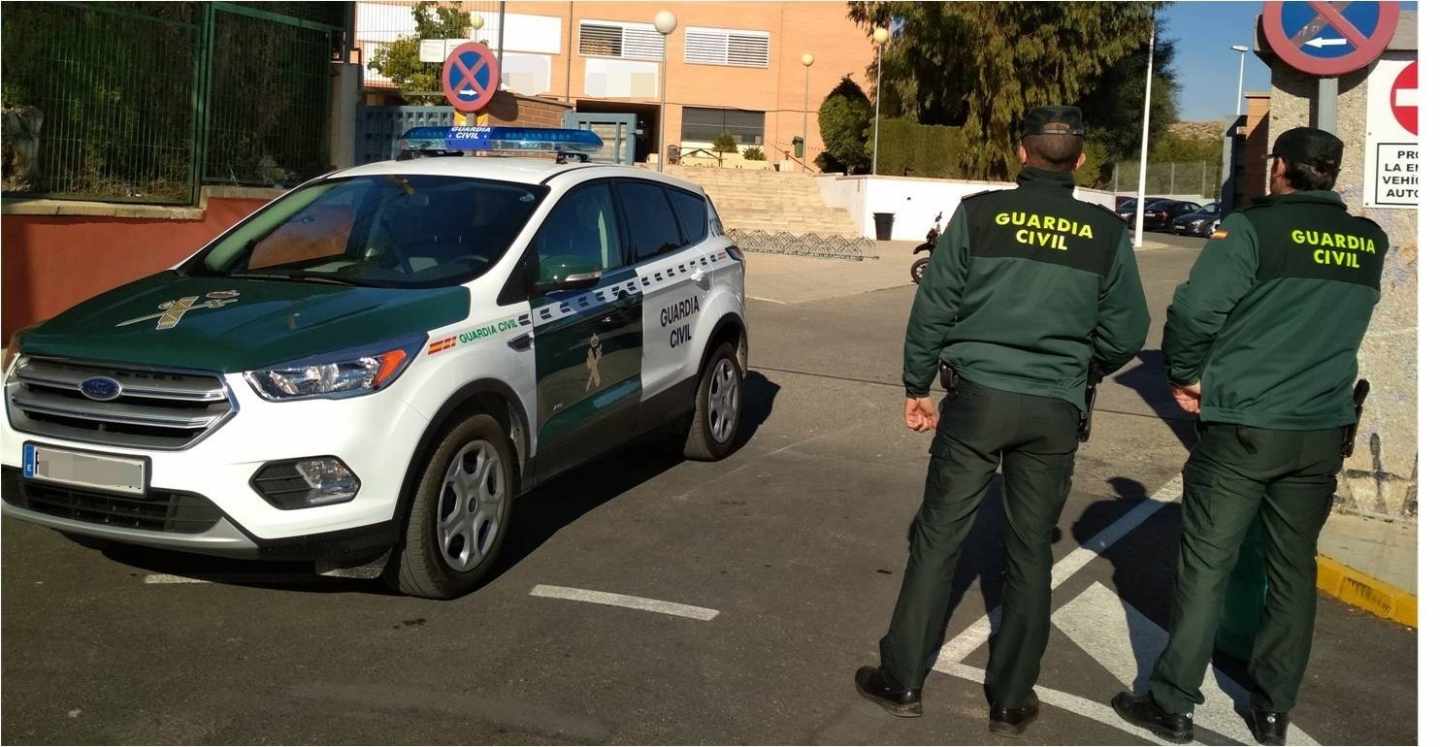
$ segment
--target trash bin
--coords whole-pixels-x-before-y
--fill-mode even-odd
[[[1221,616],[1217,629],[1215,643],[1217,649],[1241,661],[1248,661],[1252,653],[1255,637],[1258,632],[1265,604],[1268,585],[1265,570],[1265,540],[1262,521],[1257,515],[1240,550],[1235,568],[1231,575]]]
[[[801,136],[796,136],[792,138],[792,148],[795,157],[803,160],[805,156],[805,138]]]
[[[671,144],[666,145],[666,163],[672,165],[679,164],[681,159],[681,150],[679,145]]]
[[[891,237],[894,219],[894,213],[877,212],[873,213],[877,240],[885,241],[889,241]]]

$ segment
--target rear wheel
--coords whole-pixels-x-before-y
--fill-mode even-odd
[[[917,284],[921,282],[923,276],[928,266],[930,258],[926,257],[914,262],[910,268],[910,272],[913,282]]]
[[[386,577],[396,589],[408,595],[431,598],[453,598],[478,587],[494,563],[509,524],[515,487],[514,457],[510,442],[498,422],[489,415],[475,414],[458,421],[433,450],[411,505],[406,532]]]
[[[694,409],[684,448],[684,455],[690,459],[705,461],[717,461],[729,455],[737,446],[742,399],[743,378],[734,347],[730,342],[722,342],[716,346],[707,360],[696,392]]]

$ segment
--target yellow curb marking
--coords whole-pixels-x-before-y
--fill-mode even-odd
[[[1418,629],[1418,601],[1417,596],[1347,566],[1327,556],[1319,555],[1317,559],[1317,587],[1330,596],[1382,618]]]

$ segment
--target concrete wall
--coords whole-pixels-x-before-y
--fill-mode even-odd
[[[1345,142],[1345,158],[1335,190],[1345,199],[1351,213],[1366,216],[1385,228],[1391,243],[1381,284],[1382,298],[1375,311],[1359,357],[1360,375],[1371,381],[1372,389],[1358,433],[1356,453],[1347,463],[1338,488],[1341,510],[1397,518],[1415,518],[1419,507],[1416,498],[1417,458],[1417,301],[1418,217],[1415,209],[1366,209],[1362,207],[1365,160],[1367,69],[1339,78],[1336,134]],[[1316,78],[1296,72],[1278,60],[1272,63],[1272,93],[1269,128],[1270,143],[1285,130],[1313,123]],[[1415,59],[1414,50],[1386,52],[1386,58]]]
[[[1015,188],[1015,182],[989,182],[909,177],[833,176],[816,177],[822,198],[828,206],[845,209],[863,235],[875,239],[875,227],[872,213],[891,212],[895,214],[891,239],[921,242],[934,223],[937,212],[943,215],[946,224],[964,196],[982,191]],[[1074,195],[1079,199],[1113,209],[1115,200],[1112,193],[1078,188]]]
[[[84,300],[125,283],[171,266],[279,194],[281,190],[204,188],[199,209],[40,200],[5,200],[0,221],[0,291],[3,340],[8,340],[14,330],[48,318]]]

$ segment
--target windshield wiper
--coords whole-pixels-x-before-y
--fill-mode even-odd
[[[231,273],[227,277],[245,279],[268,279],[323,283],[347,286],[360,286],[361,284],[353,281],[312,273]]]

